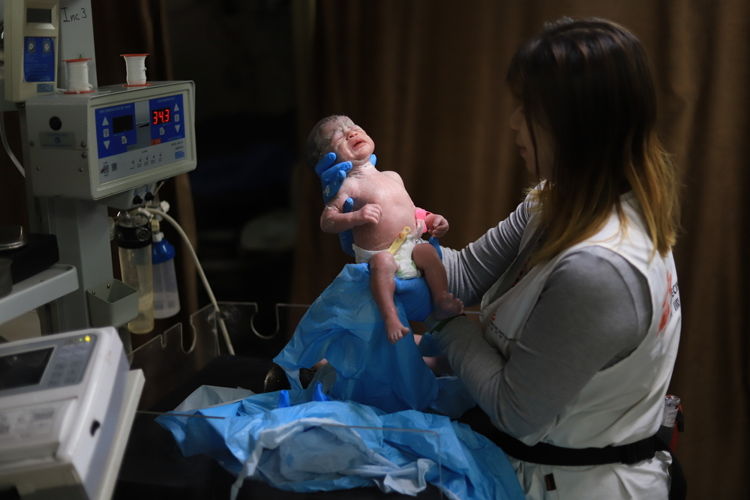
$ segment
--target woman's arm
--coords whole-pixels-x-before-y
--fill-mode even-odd
[[[478,303],[482,296],[493,283],[500,277],[515,259],[519,251],[521,239],[530,217],[530,209],[531,203],[527,197],[507,218],[491,229],[478,239],[459,251],[448,248],[443,248],[443,263],[446,268],[450,291],[468,306]]]
[[[566,406],[598,371],[622,359],[635,349],[647,332],[651,316],[651,301],[647,283],[644,277],[619,255],[600,247],[590,247],[566,256],[552,273],[518,341],[511,349],[507,360],[485,339],[478,323],[462,317],[449,322],[436,337],[454,372],[460,377],[471,394],[499,429],[530,444],[537,442]]]

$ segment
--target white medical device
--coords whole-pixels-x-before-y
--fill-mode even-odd
[[[194,136],[194,84],[190,81],[171,81],[167,82],[153,82],[143,87],[127,87],[120,85],[101,87],[95,92],[72,95],[59,94],[37,97],[26,100],[27,138],[29,142],[30,161],[27,166],[35,196],[58,196],[78,199],[97,200],[135,188],[157,182],[194,169],[196,165],[196,152]]]
[[[3,15],[5,64],[0,73],[0,87],[4,87],[5,101],[0,100],[0,110],[19,109],[24,165],[18,170],[25,172],[30,230],[36,233],[55,234],[61,265],[75,267],[78,289],[47,303],[44,308],[49,331],[69,331],[83,328],[125,324],[137,315],[137,291],[114,277],[111,255],[111,209],[130,210],[154,195],[159,182],[193,170],[197,165],[194,116],[194,83],[189,81],[147,82],[136,86],[123,84],[97,88],[91,0],[0,0]],[[88,79],[84,77],[84,60],[88,66]]]
[[[111,256],[109,207],[129,210],[137,196],[143,200],[149,192],[153,193],[158,182],[192,170],[197,165],[194,116],[194,83],[190,81],[151,82],[142,87],[106,86],[89,93],[37,96],[27,100],[24,108],[27,151],[27,183],[34,198],[39,218],[38,231],[56,235],[60,254],[60,262],[75,266],[78,271],[79,289],[51,304],[52,325],[59,331],[73,330],[92,326],[121,325],[136,316],[136,303],[124,285],[113,277]]]
[[[57,73],[60,29],[59,0],[6,0],[4,12],[4,41],[6,46],[23,47],[23,50],[6,51],[5,70],[5,99],[14,102],[21,102],[30,97],[54,92],[57,80]]]
[[[129,372],[121,341],[115,329],[107,328],[82,330],[23,340],[0,345],[0,492],[16,490],[21,499],[88,499],[110,498],[143,383],[142,373],[138,370]]]

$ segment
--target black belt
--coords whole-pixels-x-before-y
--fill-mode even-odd
[[[571,466],[587,466],[614,463],[633,464],[653,457],[657,451],[667,450],[667,446],[659,439],[654,436],[629,444],[596,448],[564,448],[545,443],[540,443],[530,446],[496,429],[488,437],[500,447],[509,455],[520,460],[537,464]]]
[[[633,464],[653,457],[657,451],[668,450],[667,442],[654,436],[629,444],[617,446],[609,446],[601,448],[584,448],[580,449],[560,447],[544,443],[539,443],[533,446],[529,446],[507,434],[501,431],[493,425],[488,416],[478,407],[474,407],[463,415],[460,419],[463,423],[470,425],[472,429],[486,436],[512,457],[526,462],[549,465],[587,466],[615,463]]]
[[[539,443],[533,446],[529,446],[518,440],[498,430],[485,434],[509,455],[515,458],[526,462],[549,465],[586,466],[613,463],[633,464],[654,457],[656,451],[669,450],[663,439],[653,436],[630,444],[597,448],[588,448],[576,449],[559,447],[544,443]],[[670,468],[671,482],[669,496],[669,500],[684,500],[686,496],[686,480],[681,466],[672,452],[672,464]]]
[[[653,457],[657,451],[664,450],[669,451],[672,456],[670,471],[671,480],[669,496],[669,500],[684,500],[686,496],[686,480],[681,466],[673,452],[669,450],[668,439],[671,434],[671,428],[662,436],[657,435],[626,445],[576,449],[559,447],[544,443],[529,446],[497,429],[491,422],[489,418],[478,406],[463,414],[460,420],[488,438],[500,447],[510,456],[526,462],[549,465],[589,466],[611,463],[633,464]],[[678,428],[682,431],[682,415],[678,414]]]

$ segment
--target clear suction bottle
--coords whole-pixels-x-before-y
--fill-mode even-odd
[[[121,212],[117,218],[115,229],[115,237],[117,245],[122,278],[123,282],[138,290],[138,315],[126,325],[133,334],[145,334],[151,332],[154,327],[154,302],[150,221],[145,215],[138,213]]]
[[[158,319],[168,318],[177,314],[180,310],[180,305],[174,260],[175,254],[175,248],[164,237],[163,231],[153,232],[152,253],[153,274],[154,286],[154,316]]]

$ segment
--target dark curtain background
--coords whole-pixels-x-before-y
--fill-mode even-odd
[[[688,476],[690,498],[747,498],[748,444],[748,242],[750,232],[748,186],[748,111],[750,107],[750,4],[744,0],[694,1],[493,1],[401,0],[349,1],[319,0],[316,5],[311,42],[307,47],[309,71],[299,83],[310,98],[301,103],[300,140],[318,118],[333,113],[348,114],[374,137],[379,168],[399,171],[417,205],[446,215],[452,227],[442,244],[461,248],[503,218],[518,203],[527,184],[508,126],[512,102],[503,81],[508,61],[521,42],[539,30],[544,22],[564,15],[605,17],[622,24],[639,36],[651,57],[660,101],[660,134],[680,169],[684,185],[682,231],[676,253],[683,309],[683,332],[671,391],[683,398],[687,426],[678,451]],[[322,234],[317,225],[322,205],[319,184],[313,173],[303,168],[300,177],[300,230],[293,287],[296,301],[312,302],[348,260],[334,236]]]
[[[748,111],[750,107],[750,4],[744,0],[629,1],[605,0],[469,0],[462,2],[443,0],[289,0],[294,14],[299,117],[297,142],[301,145],[308,130],[318,118],[331,113],[346,113],[366,128],[375,141],[380,168],[399,171],[418,205],[448,216],[452,228],[442,243],[459,249],[499,221],[518,203],[528,183],[507,126],[512,102],[503,82],[507,65],[518,44],[540,29],[543,22],[565,15],[606,17],[624,25],[640,36],[652,60],[661,107],[660,132],[681,171],[684,186],[682,232],[676,251],[683,308],[683,333],[671,391],[682,397],[688,421],[678,449],[689,480],[690,498],[746,498],[745,475],[749,469],[748,410],[748,259],[750,199],[742,195],[748,186]],[[116,53],[149,52],[149,79],[171,79],[168,29],[178,29],[165,18],[162,0],[122,2],[92,0],[100,86],[124,81],[124,65]],[[322,205],[319,184],[313,173],[299,165],[294,188],[299,224],[292,301],[310,303],[348,261],[334,236],[321,234],[317,222]],[[23,181],[4,155],[0,155],[0,223],[26,223]],[[193,212],[187,176],[181,176],[164,188],[182,224],[190,235]],[[194,310],[195,274],[185,257],[180,281],[185,309]],[[10,144],[19,155],[16,113],[7,114]],[[210,43],[209,33],[194,33]]]

